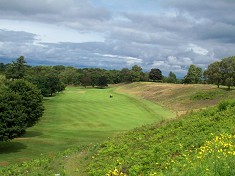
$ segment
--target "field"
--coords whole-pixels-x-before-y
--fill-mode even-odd
[[[64,93],[59,94],[54,97],[45,99],[45,112],[40,122],[35,126],[27,130],[27,132],[23,137],[4,143],[0,143],[0,165],[4,166],[10,163],[17,163],[39,157],[41,155],[52,154],[63,151],[68,148],[76,146],[99,143],[108,138],[113,136],[118,133],[126,131],[142,125],[152,123],[166,118],[170,118],[174,116],[174,114],[149,101],[126,95],[113,92],[114,88],[104,89],[88,89],[72,87],[68,87]],[[113,98],[109,98],[109,94],[113,94]]]
[[[41,121],[34,127],[28,130],[26,135],[9,143],[1,144],[1,165],[7,165],[7,160],[11,163],[33,158],[38,158],[32,161],[25,162],[21,165],[11,165],[0,170],[0,175],[30,175],[52,175],[56,174],[74,176],[80,175],[85,176],[115,175],[136,176],[146,176],[199,175],[219,175],[228,176],[235,175],[234,163],[235,159],[235,100],[227,100],[235,98],[234,90],[229,91],[222,87],[218,89],[212,85],[179,85],[155,83],[134,83],[114,86],[108,89],[89,89],[70,87],[63,93],[45,100],[46,111]],[[171,110],[171,112],[156,105],[156,103]],[[108,98],[111,93],[114,98]],[[42,156],[38,157],[42,152]]]

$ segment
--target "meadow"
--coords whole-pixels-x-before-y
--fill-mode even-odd
[[[14,163],[18,163],[24,161],[34,159],[42,155],[52,155],[72,147],[100,143],[117,134],[134,128],[140,126],[173,117],[174,114],[149,101],[124,94],[114,93],[115,88],[103,89],[82,88],[74,87],[68,87],[63,93],[59,93],[54,97],[46,98],[44,104],[46,109],[42,118],[36,126],[28,129],[25,135],[20,138],[15,139],[9,142],[0,143],[0,165],[3,166]],[[114,98],[109,98],[110,94],[112,94]]]

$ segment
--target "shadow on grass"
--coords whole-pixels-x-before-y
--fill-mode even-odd
[[[24,144],[20,142],[13,142],[9,141],[11,142],[0,142],[0,154],[6,154],[15,153],[27,148],[28,147]]]
[[[36,131],[26,131],[26,133],[21,137],[24,138],[29,138],[34,137],[41,136],[43,133]]]

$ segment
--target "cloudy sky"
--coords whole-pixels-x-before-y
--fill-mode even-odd
[[[32,0],[0,0],[0,62],[10,62],[16,59],[20,56],[25,56],[27,62],[32,65],[42,64],[55,65],[63,64],[64,65],[78,67],[98,67],[108,69],[120,69],[125,67],[130,68],[136,64],[142,67],[146,72],[153,68],[160,68],[166,76],[170,70],[180,76],[185,75],[190,64],[194,64],[204,69],[211,63],[222,58],[235,55],[235,0],[198,0],[194,1],[188,0],[42,0],[38,1]]]

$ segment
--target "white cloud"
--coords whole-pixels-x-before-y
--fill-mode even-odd
[[[187,51],[191,51],[197,54],[203,55],[207,55],[208,54],[208,50],[197,45],[190,43],[187,49],[185,50]]]

